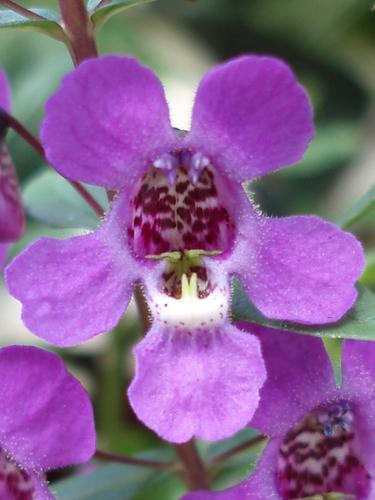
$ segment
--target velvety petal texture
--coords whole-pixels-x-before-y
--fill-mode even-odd
[[[249,260],[243,259],[243,272],[239,274],[241,281],[256,307],[268,318],[292,321],[307,324],[321,324],[334,322],[340,319],[352,306],[357,296],[357,292],[354,285],[363,270],[364,262],[363,251],[359,242],[352,234],[343,231],[338,227],[315,216],[295,216],[278,219],[264,218],[259,220],[258,238],[256,242],[252,241],[249,233]],[[255,244],[256,250],[250,250]]]
[[[66,75],[59,91],[48,100],[46,107],[46,117],[41,128],[41,137],[48,159],[58,172],[68,178],[112,188],[129,187],[136,181],[152,159],[175,146],[176,138],[169,121],[168,109],[161,83],[152,71],[131,57],[107,56],[85,61],[75,70]]]
[[[2,108],[9,112],[10,110],[10,91],[8,81],[6,75],[3,71],[0,70],[0,108]]]
[[[61,360],[55,354],[34,347],[12,346],[0,349],[0,398],[1,402],[0,421],[0,446],[16,463],[27,471],[43,471],[86,461],[92,456],[95,450],[95,434],[92,408],[89,398],[79,382],[67,372]]]
[[[290,68],[282,61],[272,57],[246,55],[229,61],[210,70],[201,81],[194,104],[191,131],[187,138],[187,142],[191,147],[202,150],[206,154],[215,158],[221,169],[231,178],[241,182],[267,173],[300,160],[313,136],[312,109],[305,91],[297,82]]]
[[[299,421],[305,414],[326,399],[334,398],[337,394],[332,367],[322,341],[313,337],[286,332],[247,323],[240,321],[239,326],[243,329],[256,335],[261,343],[263,356],[266,364],[267,378],[261,390],[261,402],[252,420],[251,425],[268,436],[276,436],[285,433],[294,423]]]
[[[372,341],[359,341],[345,340],[343,347],[342,355],[343,377],[343,384],[342,391],[348,399],[353,400],[357,406],[357,425],[361,430],[358,435],[362,452],[362,461],[366,463],[367,468],[374,477],[375,473],[375,456],[374,452],[375,446],[375,343]]]
[[[144,340],[135,348],[136,366],[136,376],[129,389],[129,397],[131,404],[137,415],[145,424],[166,440],[178,443],[185,442],[195,436],[207,440],[221,439],[230,436],[245,426],[251,418],[258,404],[259,398],[259,390],[265,379],[265,371],[258,340],[253,336],[243,332],[228,324],[208,329],[201,328],[192,332],[169,328],[154,324]]]
[[[14,259],[6,271],[6,281],[10,293],[23,303],[23,320],[30,330],[53,345],[66,346],[77,344],[114,327],[125,310],[131,298],[133,281],[140,276],[140,268],[130,255],[127,245],[126,236],[116,214],[117,207],[123,203],[119,198],[105,224],[93,233],[64,240],[58,240],[50,238],[40,238]]]

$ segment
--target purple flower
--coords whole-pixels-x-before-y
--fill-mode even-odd
[[[6,500],[16,499],[29,500],[45,500],[54,498],[47,488],[44,473],[49,470],[87,461],[95,452],[95,433],[92,408],[88,396],[78,381],[67,372],[61,360],[55,354],[35,347],[11,346],[0,349],[0,498]]]
[[[24,230],[24,213],[20,195],[16,173],[7,149],[3,135],[7,130],[2,130],[1,117],[0,115],[0,268],[5,260],[9,243],[19,239],[22,235]],[[10,108],[10,94],[8,84],[5,73],[0,70],[0,112],[2,107],[7,112]]]
[[[343,382],[341,387],[337,387],[329,358],[320,339],[252,326],[246,328],[257,335],[261,341],[268,377],[261,391],[261,400],[251,425],[271,437],[252,475],[237,486],[219,493],[201,492],[184,496],[184,500],[207,500],[211,499],[234,500],[290,500],[332,493],[344,494],[325,498],[340,499],[373,500],[375,496],[374,480],[375,464],[375,342],[345,340],[343,348]]]
[[[258,213],[245,194],[240,183],[300,160],[313,134],[311,108],[307,96],[286,64],[272,57],[243,56],[216,67],[202,79],[194,104],[191,132],[185,133],[172,129],[162,86],[153,73],[132,58],[112,56],[86,61],[65,78],[59,91],[48,101],[41,135],[48,159],[63,176],[117,190],[117,197],[103,224],[93,233],[63,241],[42,237],[14,260],[7,273],[9,291],[23,303],[23,318],[30,330],[55,345],[73,345],[111,328],[118,322],[130,299],[134,282],[142,282],[154,318],[151,330],[135,349],[136,376],[129,390],[130,401],[139,418],[168,441],[183,442],[195,435],[207,440],[227,437],[242,428],[253,416],[265,375],[258,339],[229,324],[230,276],[238,275],[255,304],[267,317],[320,324],[337,320],[350,308],[356,297],[354,283],[363,268],[362,249],[353,236],[316,217],[267,218]]]

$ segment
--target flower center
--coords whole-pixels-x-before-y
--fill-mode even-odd
[[[355,435],[355,423],[354,414],[346,401],[341,401],[317,409],[312,412],[288,432],[281,446],[278,462],[277,483],[280,494],[284,500],[299,499],[312,497],[316,499],[352,498],[357,499],[366,498],[370,488],[370,477],[358,457]]]
[[[21,470],[18,466],[8,459],[4,453],[0,451],[0,498],[6,499],[23,500],[35,500],[35,493],[33,483],[25,471]]]
[[[203,266],[199,264],[199,258],[193,258],[193,265],[189,265],[189,261],[185,263],[186,255],[181,255],[181,260],[173,271],[174,264],[169,257],[167,262],[172,271],[162,274],[162,281],[164,288],[159,292],[152,295],[150,304],[154,317],[158,322],[176,329],[186,330],[190,332],[215,326],[225,321],[227,317],[229,304],[229,286],[227,282],[213,284],[210,280],[208,270]],[[171,285],[171,289],[167,288]]]
[[[132,225],[129,229],[129,235],[133,242],[134,251],[138,256],[143,257],[171,252],[197,249],[207,251],[226,251],[233,239],[233,225],[224,201],[226,197],[226,187],[222,180],[211,164],[210,160],[201,154],[185,151],[172,154],[168,153],[157,159],[142,178],[132,202],[133,208]]]

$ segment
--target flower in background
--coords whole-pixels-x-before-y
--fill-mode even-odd
[[[95,432],[92,408],[88,396],[78,381],[66,371],[62,362],[55,354],[35,347],[19,346],[11,346],[0,349],[0,499],[41,500],[54,498],[47,488],[45,473],[49,470],[87,461],[95,452]]]
[[[181,443],[195,435],[208,440],[224,438],[241,429],[250,420],[258,404],[260,390],[266,376],[257,338],[229,324],[230,278],[237,274],[256,306],[268,317],[307,323],[325,323],[337,320],[351,307],[356,297],[354,284],[363,267],[363,253],[355,237],[316,217],[266,218],[259,213],[247,197],[240,183],[300,160],[313,134],[312,113],[308,98],[287,65],[272,57],[242,56],[212,69],[203,79],[196,95],[190,132],[175,131],[171,126],[162,85],[152,72],[130,57],[109,56],[86,61],[64,78],[61,89],[48,101],[41,136],[49,161],[65,177],[117,190],[118,194],[103,224],[93,233],[63,241],[42,237],[16,258],[6,272],[9,291],[23,303],[23,320],[34,333],[56,346],[74,345],[115,326],[130,300],[134,283],[142,283],[153,317],[152,328],[135,349],[136,376],[129,390],[130,401],[139,418],[165,439]]]
[[[252,475],[237,486],[218,493],[208,492],[199,492],[183,496],[184,500],[269,500],[287,500],[309,498],[372,500],[375,496],[374,477],[375,471],[375,343],[368,341],[344,340],[342,358],[343,382],[341,387],[336,386],[333,370],[321,339],[253,326],[243,326],[256,335],[261,341],[268,377],[261,391],[261,400],[251,425],[271,438]]]
[[[8,129],[2,123],[0,114],[0,266],[4,263],[9,245],[9,243],[18,240],[22,236],[24,229],[24,213],[15,169],[10,158],[5,141],[5,135]],[[3,108],[7,113],[10,109],[10,94],[6,77],[4,72],[0,71],[0,113]]]

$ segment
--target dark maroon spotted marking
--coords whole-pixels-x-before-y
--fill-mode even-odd
[[[138,256],[157,255],[165,252],[180,251],[198,249],[209,251],[226,251],[233,238],[233,225],[225,204],[225,200],[220,199],[213,167],[209,165],[202,169],[195,183],[190,180],[188,168],[183,165],[175,167],[176,178],[172,184],[163,170],[151,167],[144,176],[133,200],[133,212],[132,225],[129,229],[129,236],[133,243],[135,250]]]
[[[277,484],[282,500],[290,500],[336,492],[350,495],[354,498],[366,498],[370,488],[370,477],[357,455],[358,451],[356,443],[354,415],[346,402],[341,401],[315,410],[288,432],[283,441],[280,450],[277,468]]]
[[[36,496],[34,487],[32,481],[26,472],[22,470],[10,460],[6,456],[1,450],[0,452],[0,498],[6,500],[36,500]]]

